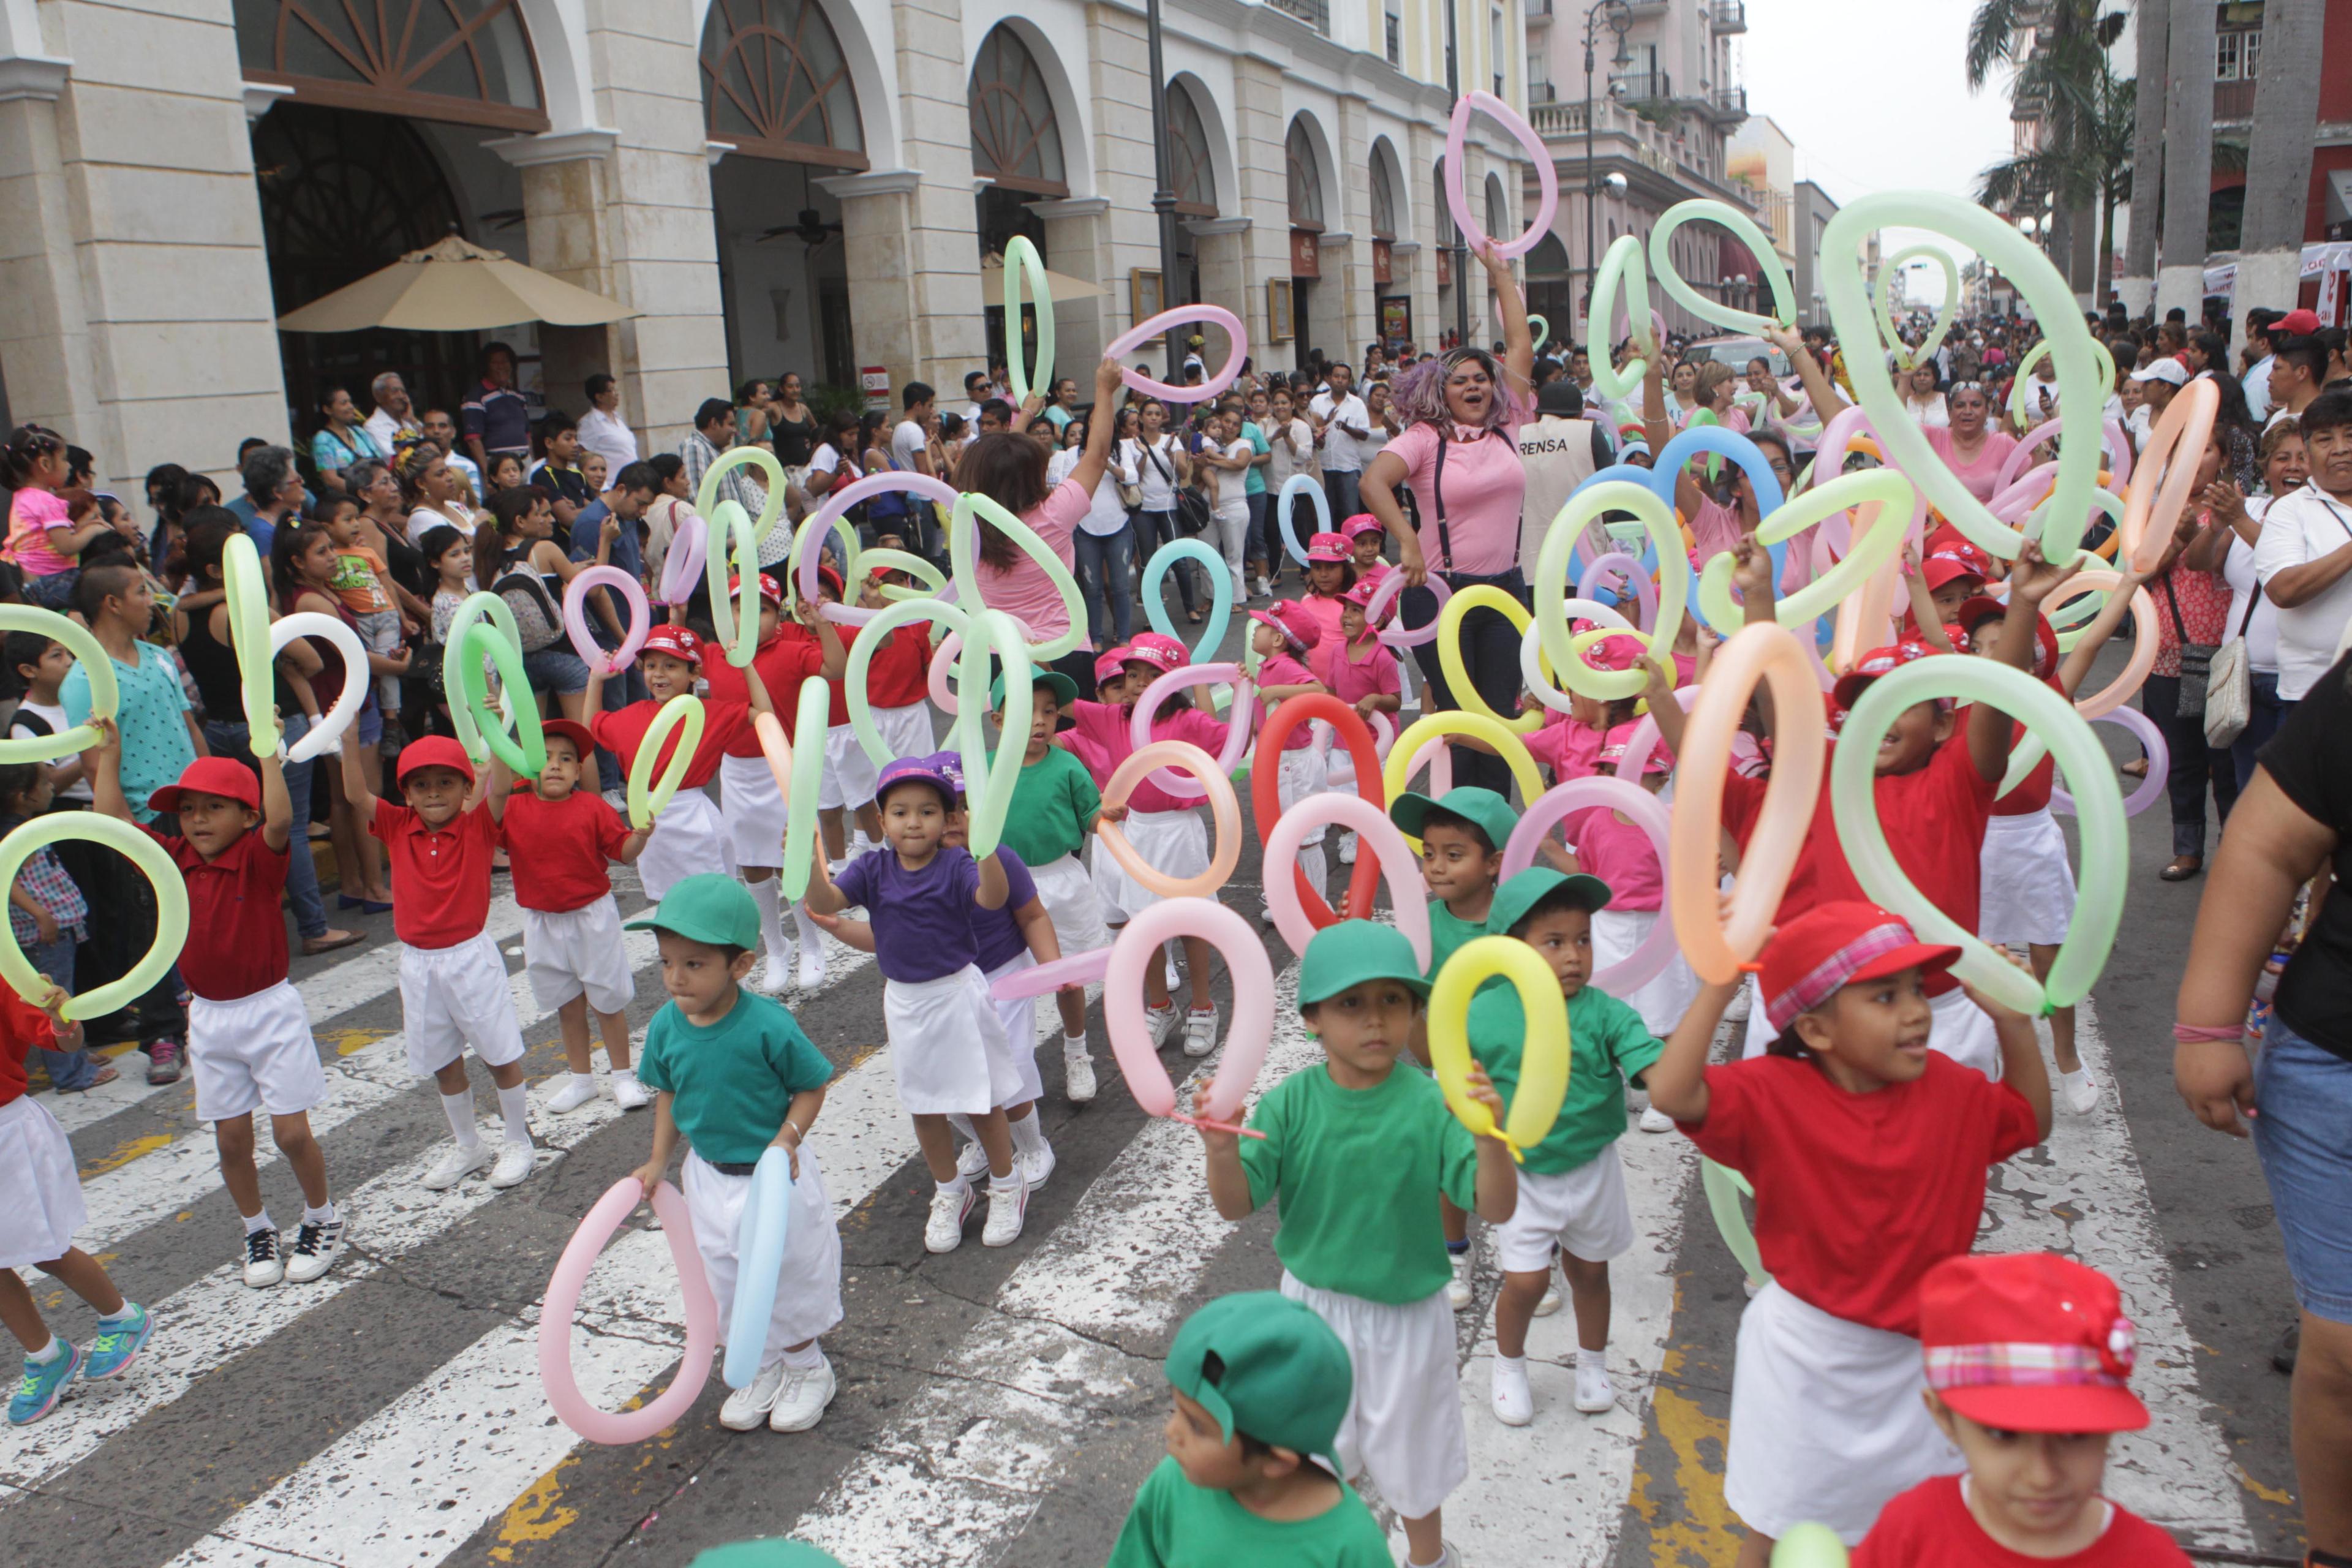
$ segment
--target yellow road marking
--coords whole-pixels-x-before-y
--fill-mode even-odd
[[[120,1168],[138,1158],[173,1142],[175,1135],[168,1132],[146,1135],[123,1142],[107,1153],[97,1157],[80,1167],[79,1175],[84,1183],[102,1173]]]
[[[579,1464],[579,1456],[575,1453],[562,1459],[509,1505],[501,1521],[496,1544],[488,1554],[494,1563],[513,1563],[516,1546],[550,1541],[579,1520],[577,1510],[562,1505],[562,1472]]]
[[[1653,1396],[1652,1414],[1655,1427],[1673,1453],[1673,1472],[1660,1490],[1669,1495],[1652,1497],[1650,1474],[1638,1465],[1629,1501],[1648,1525],[1653,1562],[1675,1568],[1730,1568],[1738,1560],[1746,1531],[1724,1500],[1721,1468],[1727,1440],[1727,1422],[1707,1413],[1697,1401],[1683,1393],[1686,1352],[1681,1345],[1668,1344]],[[1682,1317],[1682,1287],[1676,1282],[1675,1318]]]
[[[316,1037],[330,1047],[338,1057],[348,1057],[373,1044],[388,1037],[392,1031],[380,1029],[347,1028],[316,1031]]]

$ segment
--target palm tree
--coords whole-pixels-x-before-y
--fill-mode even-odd
[[[2163,183],[2165,92],[2153,88],[2138,97],[2133,163],[2148,199],[2134,205],[2126,245],[2126,289],[2132,310],[2137,314],[2152,307],[2155,287],[2159,196]],[[2168,0],[2137,0],[2137,79],[2156,84],[2167,81],[2169,55]]]
[[[2092,303],[2098,306],[2111,291],[2116,211],[2132,198],[2137,95],[2136,79],[2116,79],[2103,58],[2092,83],[2092,113],[2079,121],[2080,133],[2070,145],[2049,145],[2023,156],[1990,166],[1980,174],[1976,200],[1998,211],[2034,205],[2044,193],[2060,193],[2062,205],[2072,192],[2087,191],[2099,218],[2097,254]],[[2026,67],[2028,74],[2035,70],[2039,56]]]
[[[2078,289],[2082,284],[2072,236],[2101,193],[2094,151],[2106,47],[2119,36],[2125,19],[2119,15],[2099,16],[2101,0],[1980,0],[1969,24],[1965,61],[1969,89],[1980,91],[1998,64],[2014,58],[2019,41],[2031,31],[2037,44],[2016,71],[2011,89],[2012,104],[2037,106],[2044,129],[2039,150],[2023,161],[2048,159],[2039,166],[2052,183],[2020,194],[2053,195],[2057,214],[2050,248]]]
[[[2240,247],[2238,302],[2291,308],[2296,301],[2314,141],[2310,129],[2316,116],[2322,59],[2321,35],[2326,8],[2321,0],[2273,0],[2263,12],[2262,64],[2253,112]]]
[[[2216,55],[2216,10],[2212,0],[2171,0],[2168,47],[2177,66],[2167,86],[2163,221],[2160,237],[2158,311],[2181,308],[2192,322],[2199,319],[2204,291],[2202,275],[2208,247],[2213,158],[2211,62]]]

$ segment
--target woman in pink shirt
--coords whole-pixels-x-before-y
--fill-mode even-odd
[[[1107,469],[1112,421],[1094,420],[1079,461],[1059,486],[1049,486],[1046,476],[1050,454],[1034,438],[1010,431],[983,435],[969,444],[957,466],[954,483],[961,489],[985,495],[1014,513],[1045,542],[1067,571],[1076,566],[1074,531],[1092,509],[1096,486]],[[1071,629],[1068,610],[1046,569],[1004,532],[982,520],[977,521],[977,584],[981,603],[1015,616],[1028,626],[1033,643],[1054,639]],[[1087,690],[1093,684],[1094,652],[1082,643],[1050,665]],[[1097,403],[1108,408],[1121,390],[1118,364],[1106,359],[1097,372]],[[1024,404],[1024,418],[1036,411]],[[1040,409],[1042,398],[1030,399]]]
[[[1922,432],[1936,453],[1979,501],[1990,502],[1993,498],[2001,468],[2017,444],[2014,437],[1989,426],[1989,396],[1980,382],[1957,382],[1947,393],[1948,426],[1927,426]]]
[[[1360,486],[1361,501],[1397,543],[1405,586],[1399,606],[1408,624],[1424,624],[1435,613],[1433,594],[1423,585],[1433,570],[1454,590],[1483,584],[1496,585],[1525,605],[1529,597],[1518,554],[1528,477],[1517,445],[1520,426],[1533,416],[1533,340],[1520,290],[1490,241],[1479,253],[1502,309],[1507,350],[1501,359],[1469,346],[1415,366],[1396,383],[1393,402],[1406,426],[1366,468]],[[1520,690],[1519,634],[1499,613],[1478,609],[1463,619],[1461,641],[1465,672],[1490,710],[1509,712]],[[1481,785],[1508,796],[1511,775],[1500,759],[1456,745],[1454,749],[1456,784]],[[1414,649],[1428,687],[1430,710],[1462,706],[1447,689],[1433,642]],[[1421,526],[1409,522],[1393,494],[1398,485],[1411,488]]]

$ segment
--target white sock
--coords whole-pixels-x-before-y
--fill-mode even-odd
[[[759,910],[761,930],[767,954],[772,959],[780,961],[786,951],[780,918],[780,877],[772,875],[764,879],[748,882],[747,886]]]
[[[816,924],[803,903],[794,903],[792,907],[797,938],[803,952],[822,952],[823,933]]]
[[[497,1095],[506,1136],[509,1142],[529,1144],[532,1141],[528,1117],[526,1088],[519,1084],[512,1089],[498,1088]]]
[[[583,1088],[593,1090],[595,1079],[593,1068],[588,1071],[583,1072],[571,1072],[567,1075]]]
[[[635,1078],[635,1072],[633,1065],[612,1068],[612,1076],[615,1080],[627,1079],[634,1081]]]
[[[941,1194],[959,1194],[968,1191],[970,1184],[960,1174],[952,1180],[935,1184],[938,1192]]]
[[[243,1222],[247,1236],[274,1227],[266,1207],[256,1215],[244,1217]]]
[[[331,1200],[325,1205],[314,1208],[306,1205],[302,1212],[302,1223],[307,1224],[326,1225],[336,1219],[336,1208]]]
[[[1595,1350],[1580,1347],[1578,1352],[1578,1363],[1580,1366],[1595,1370],[1605,1370],[1606,1359],[1606,1349]]]
[[[467,1149],[478,1147],[480,1142],[473,1096],[470,1089],[456,1094],[442,1094],[440,1098],[446,1120],[459,1146]]]
[[[1309,884],[1319,895],[1328,889],[1328,861],[1323,842],[1318,841],[1314,844],[1302,847],[1297,853],[1296,864],[1307,879]]]
[[[1066,1051],[1074,1051],[1080,1054],[1087,1054],[1090,1049],[1087,1035],[1082,1031],[1076,1033],[1065,1032],[1064,1042]]]
[[[1524,1374],[1528,1357],[1524,1353],[1517,1357],[1504,1356],[1498,1352],[1495,1358],[1496,1365]]]
[[[813,1370],[823,1365],[824,1359],[819,1342],[812,1341],[809,1344],[797,1351],[789,1350],[780,1352],[780,1361],[785,1366],[806,1370]]]
[[[26,1359],[29,1362],[46,1364],[53,1363],[65,1353],[65,1347],[53,1334],[42,1349],[28,1353]]]
[[[112,1325],[121,1323],[131,1319],[140,1309],[126,1298],[121,1309],[111,1313],[100,1312],[96,1318],[100,1325]]]
[[[997,1176],[992,1172],[990,1179],[991,1193],[1013,1191],[1019,1180],[1017,1167],[1002,1176]]]
[[[1029,1115],[1011,1121],[1009,1125],[1016,1152],[1034,1154],[1041,1153],[1047,1146],[1038,1113],[1033,1110]]]

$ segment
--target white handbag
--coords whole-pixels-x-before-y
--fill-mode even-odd
[[[2242,733],[2251,720],[2252,685],[2251,654],[2244,637],[2252,615],[2263,598],[2263,587],[2257,582],[2235,634],[2214,653],[2209,666],[2202,724],[2209,746],[2228,747]]]

